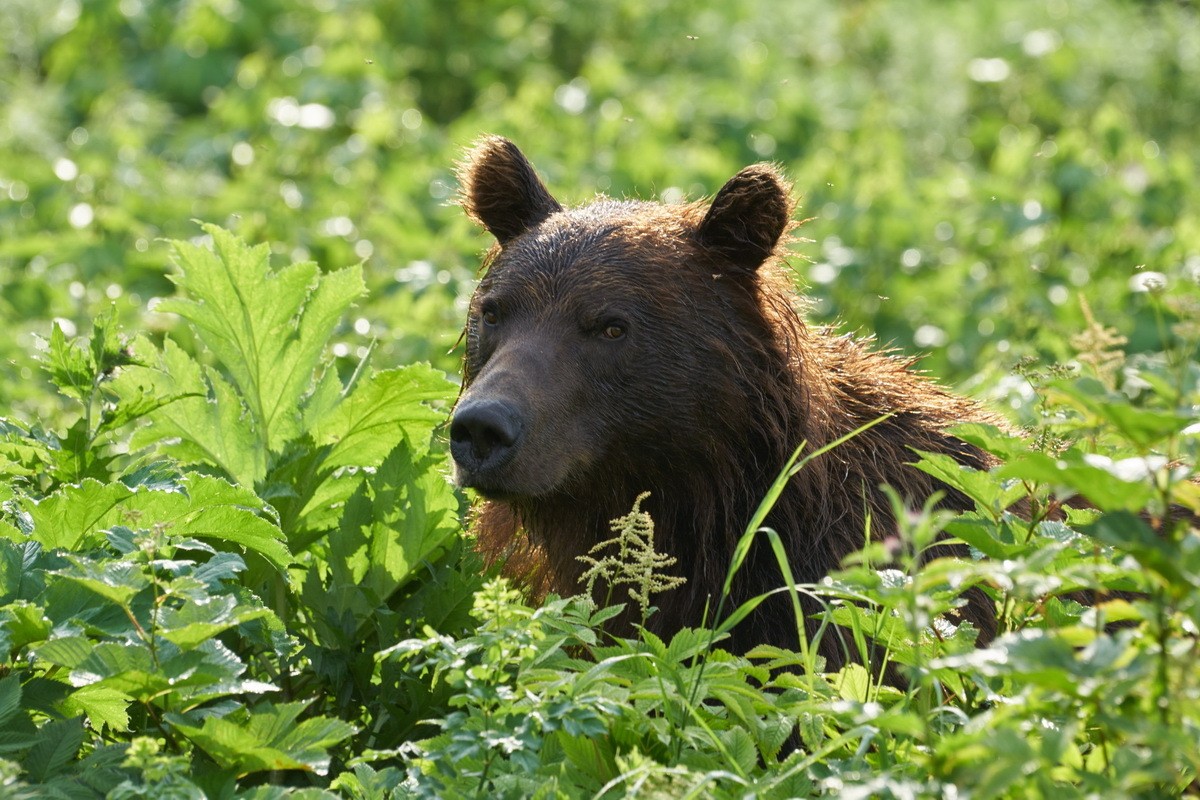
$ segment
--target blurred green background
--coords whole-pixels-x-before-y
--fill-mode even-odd
[[[174,322],[153,312],[154,298],[171,293],[163,238],[194,238],[198,220],[217,222],[252,240],[269,241],[280,262],[310,258],[329,269],[364,260],[372,293],[332,343],[346,366],[376,337],[378,367],[424,358],[453,373],[461,314],[487,239],[454,208],[454,160],[482,132],[507,134],[525,150],[561,201],[581,201],[600,191],[618,197],[702,198],[747,162],[774,160],[794,178],[805,224],[791,265],[814,302],[813,316],[926,356],[923,367],[946,381],[979,393],[995,390],[1020,356],[1068,360],[1069,337],[1085,325],[1078,295],[1084,294],[1099,320],[1129,335],[1131,350],[1157,348],[1169,327],[1156,317],[1145,287],[1200,277],[1200,25],[1190,4],[1081,0],[783,2],[736,0],[704,5],[676,0],[616,0],[606,3],[415,0],[5,0],[0,5],[0,314],[0,412],[52,419],[56,409],[33,358],[53,319],[84,334],[95,311],[114,302],[130,329],[163,330]]]

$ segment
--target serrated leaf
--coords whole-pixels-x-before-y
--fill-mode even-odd
[[[51,380],[62,394],[77,400],[82,400],[92,391],[96,374],[87,352],[74,341],[67,338],[61,326],[56,321],[52,329],[43,365]]]
[[[286,568],[291,556],[283,542],[283,534],[275,524],[255,513],[263,508],[262,501],[252,492],[215,477],[195,474],[180,482],[181,491],[164,491],[141,487],[131,489],[120,482],[105,484],[92,480],[64,487],[39,502],[25,501],[24,505],[33,522],[32,538],[47,547],[74,550],[98,544],[103,540],[101,531],[136,521],[139,528],[145,529],[154,524],[167,525],[172,535],[236,544],[259,553],[279,569]]]
[[[747,730],[741,727],[732,727],[718,734],[729,756],[737,766],[735,771],[744,774],[749,774],[755,769],[758,763],[758,752],[753,739]]]
[[[216,553],[204,563],[197,566],[192,574],[194,578],[206,584],[211,589],[226,581],[234,580],[238,573],[245,571],[246,567],[244,560],[238,555],[231,553]]]
[[[1108,512],[1082,530],[1088,535],[1131,554],[1144,566],[1178,590],[1200,588],[1200,556],[1193,547],[1189,554],[1178,544],[1158,535],[1140,518],[1130,512]]]
[[[180,609],[165,608],[159,619],[159,634],[185,651],[193,648],[223,631],[250,620],[266,616],[270,613],[267,609],[239,607],[237,597],[231,595],[223,595],[209,599],[205,603],[187,602]]]
[[[438,468],[438,458],[429,454],[417,459],[407,442],[401,442],[347,503],[338,533],[329,537],[328,584],[322,585],[315,571],[310,573],[304,591],[315,607],[327,609],[333,618],[339,619],[348,612],[361,622],[401,586],[411,579],[419,565],[446,545],[458,532],[458,500]]]
[[[199,727],[179,715],[170,715],[168,719],[175,728],[208,754],[222,768],[235,770],[241,775],[263,771],[297,769],[324,775],[328,770],[330,759],[328,748],[350,737],[355,729],[341,720],[319,717],[295,723],[306,703],[292,703],[275,706],[266,704],[249,711],[246,719],[207,717]]]
[[[129,726],[128,705],[132,702],[132,698],[112,688],[93,684],[76,689],[64,703],[64,710],[68,713],[86,715],[94,729],[102,732],[105,727],[115,731],[127,731]]]
[[[1048,399],[1067,403],[1085,414],[1091,423],[1110,426],[1141,450],[1146,450],[1179,433],[1196,420],[1193,416],[1154,409],[1137,408],[1118,396],[1118,402],[1114,402],[1105,388],[1096,381],[1088,380],[1079,380],[1068,383],[1064,381],[1057,382],[1046,388]]]
[[[444,420],[446,414],[431,409],[426,402],[452,399],[454,386],[445,375],[426,364],[414,364],[403,368],[376,373],[366,382],[361,384],[340,404],[321,420],[313,432],[317,443],[334,445],[321,466],[325,472],[344,466],[377,466],[404,439],[422,445],[427,442],[435,426]]]
[[[1029,441],[1023,437],[1011,434],[993,425],[982,423],[965,423],[949,427],[949,432],[966,442],[997,456],[1004,462],[1029,452]]]
[[[21,708],[21,687],[19,676],[14,674],[0,679],[0,729],[2,729],[17,715]]]
[[[124,561],[110,561],[96,562],[67,555],[72,565],[66,569],[55,571],[51,574],[80,585],[122,607],[127,607],[135,595],[150,584],[150,580],[140,565]]]
[[[971,513],[962,515],[950,521],[944,528],[947,533],[961,540],[990,558],[1003,559],[1017,555],[1027,549],[1027,545],[1002,541],[998,536],[1004,529],[992,521]]]
[[[151,351],[140,356],[144,364],[125,368],[108,388],[117,399],[118,408],[136,407],[136,414],[148,417],[152,423],[133,433],[130,446],[135,449],[151,446],[185,464],[201,463],[215,465],[243,486],[252,486],[265,475],[268,455],[256,422],[234,388],[214,369],[203,367],[169,338],[164,340],[162,352]],[[151,348],[147,343],[138,342],[138,348]]]
[[[183,651],[165,638],[159,637],[154,651],[142,643],[103,642],[95,646],[86,658],[75,667],[70,676],[71,683],[78,687],[92,685],[117,691],[141,702],[151,702],[160,695],[169,693],[196,703],[224,696],[273,691],[275,687],[266,683],[240,678],[246,668],[234,653],[215,639],[205,640],[191,650]]]
[[[116,513],[133,493],[121,483],[105,484],[89,478],[78,485],[64,486],[58,491],[38,501],[26,499],[22,504],[33,523],[32,538],[48,549],[77,550],[86,542],[89,547],[98,541],[97,533],[107,520],[113,520],[112,524],[117,524]]]
[[[949,486],[963,493],[983,509],[998,512],[1014,502],[1023,491],[1019,486],[1014,489],[1006,489],[1001,480],[988,473],[962,465],[949,455],[917,450],[921,458],[914,466]]]
[[[139,684],[140,691],[130,691],[126,688],[121,689],[134,697],[144,699],[169,686],[169,676],[160,672],[160,665],[156,663],[155,656],[144,643],[123,643],[108,641],[97,643],[93,642],[87,655],[75,665],[70,677],[73,685],[79,687],[120,676]],[[51,650],[56,655],[74,655],[69,651]],[[141,680],[142,675],[153,676],[153,680],[149,682]],[[41,647],[38,651],[39,656],[45,657],[46,649]]]
[[[4,619],[4,628],[9,637],[8,648],[14,651],[24,648],[32,643],[43,641],[51,634],[51,622],[46,616],[43,608],[27,601],[17,601],[0,610],[0,619]]]
[[[259,435],[270,451],[277,452],[300,431],[299,405],[302,396],[308,391],[322,352],[343,312],[366,291],[358,265],[324,275],[312,262],[302,262],[275,271],[269,267],[269,246],[249,246],[227,231],[209,224],[203,228],[213,239],[213,250],[184,242],[174,242],[174,260],[179,271],[172,278],[186,295],[161,302],[159,310],[177,313],[193,324],[201,340],[231,377],[259,428]]]
[[[838,693],[843,699],[855,702],[867,702],[872,679],[867,669],[860,664],[851,662],[844,667],[831,680]]]
[[[84,662],[92,653],[96,643],[85,636],[64,636],[49,640],[33,649],[37,658],[52,664],[74,669]]]
[[[39,729],[35,743],[23,760],[25,771],[34,782],[43,783],[65,769],[77,756],[84,740],[85,732],[81,717],[72,719],[52,721],[46,724]]]
[[[1073,458],[1053,458],[1041,453],[1031,452],[996,469],[993,474],[1001,478],[1014,478],[1060,488],[1066,488],[1083,496],[1103,510],[1119,510],[1138,511],[1154,496],[1154,488],[1147,482],[1135,482],[1125,481],[1105,470]]]
[[[25,571],[24,562],[24,552],[22,548],[17,542],[26,539],[13,527],[11,540],[2,531],[0,534],[0,558],[0,604],[6,604],[19,596]],[[5,525],[0,522],[0,528]]]

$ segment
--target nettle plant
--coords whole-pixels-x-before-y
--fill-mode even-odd
[[[389,672],[372,654],[424,623],[453,631],[466,621],[477,568],[460,569],[459,499],[447,482],[444,456],[430,443],[456,387],[441,374],[423,365],[371,372],[367,355],[344,382],[325,351],[343,315],[365,291],[359,267],[324,273],[312,262],[271,269],[266,246],[250,247],[219,227],[205,226],[208,243],[172,243],[178,294],[157,307],[186,319],[198,351],[190,354],[169,336],[156,343],[143,334],[126,341],[108,314],[97,318],[90,338],[71,341],[55,326],[42,356],[50,379],[80,412],[65,433],[0,420],[0,716],[4,775],[66,797],[139,796],[155,781],[175,781],[184,796],[222,796],[259,783],[327,784],[352,755],[398,746],[421,719],[429,697],[425,685]],[[369,783],[374,771],[364,764],[343,779]]]

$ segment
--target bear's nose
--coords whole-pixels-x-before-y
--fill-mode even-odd
[[[457,463],[468,470],[479,471],[499,467],[511,457],[522,432],[521,418],[516,410],[507,402],[488,400],[467,401],[456,410],[450,426],[451,453]]]

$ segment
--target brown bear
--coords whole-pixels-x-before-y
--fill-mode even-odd
[[[801,442],[811,452],[888,413],[887,419],[811,462],[789,482],[764,524],[781,534],[797,582],[817,582],[866,541],[895,533],[893,510],[880,486],[889,484],[915,505],[941,489],[945,508],[968,508],[969,500],[910,465],[916,449],[947,454],[966,466],[987,468],[991,457],[945,431],[957,422],[992,419],[981,408],[910,371],[912,361],[876,351],[866,342],[807,325],[784,262],[794,210],[790,186],[773,166],[746,167],[727,182],[710,203],[667,204],[604,199],[566,210],[551,196],[523,154],[506,138],[488,137],[480,140],[461,165],[462,205],[497,240],[470,304],[462,391],[449,428],[457,481],[484,496],[472,526],[482,551],[536,591],[575,594],[585,565],[577,558],[611,534],[609,521],[626,514],[641,492],[655,524],[655,548],[678,559],[672,573],[686,577],[685,585],[657,597],[648,628],[662,635],[700,622],[716,606],[736,544],[767,491]],[[797,629],[789,601],[780,593],[735,628],[730,649],[743,651],[761,642],[796,650]],[[779,566],[764,539],[752,548],[731,589],[735,605],[783,584]],[[994,609],[977,589],[966,612],[987,640],[993,635]],[[827,634],[818,649],[831,669],[845,662],[846,646]]]

